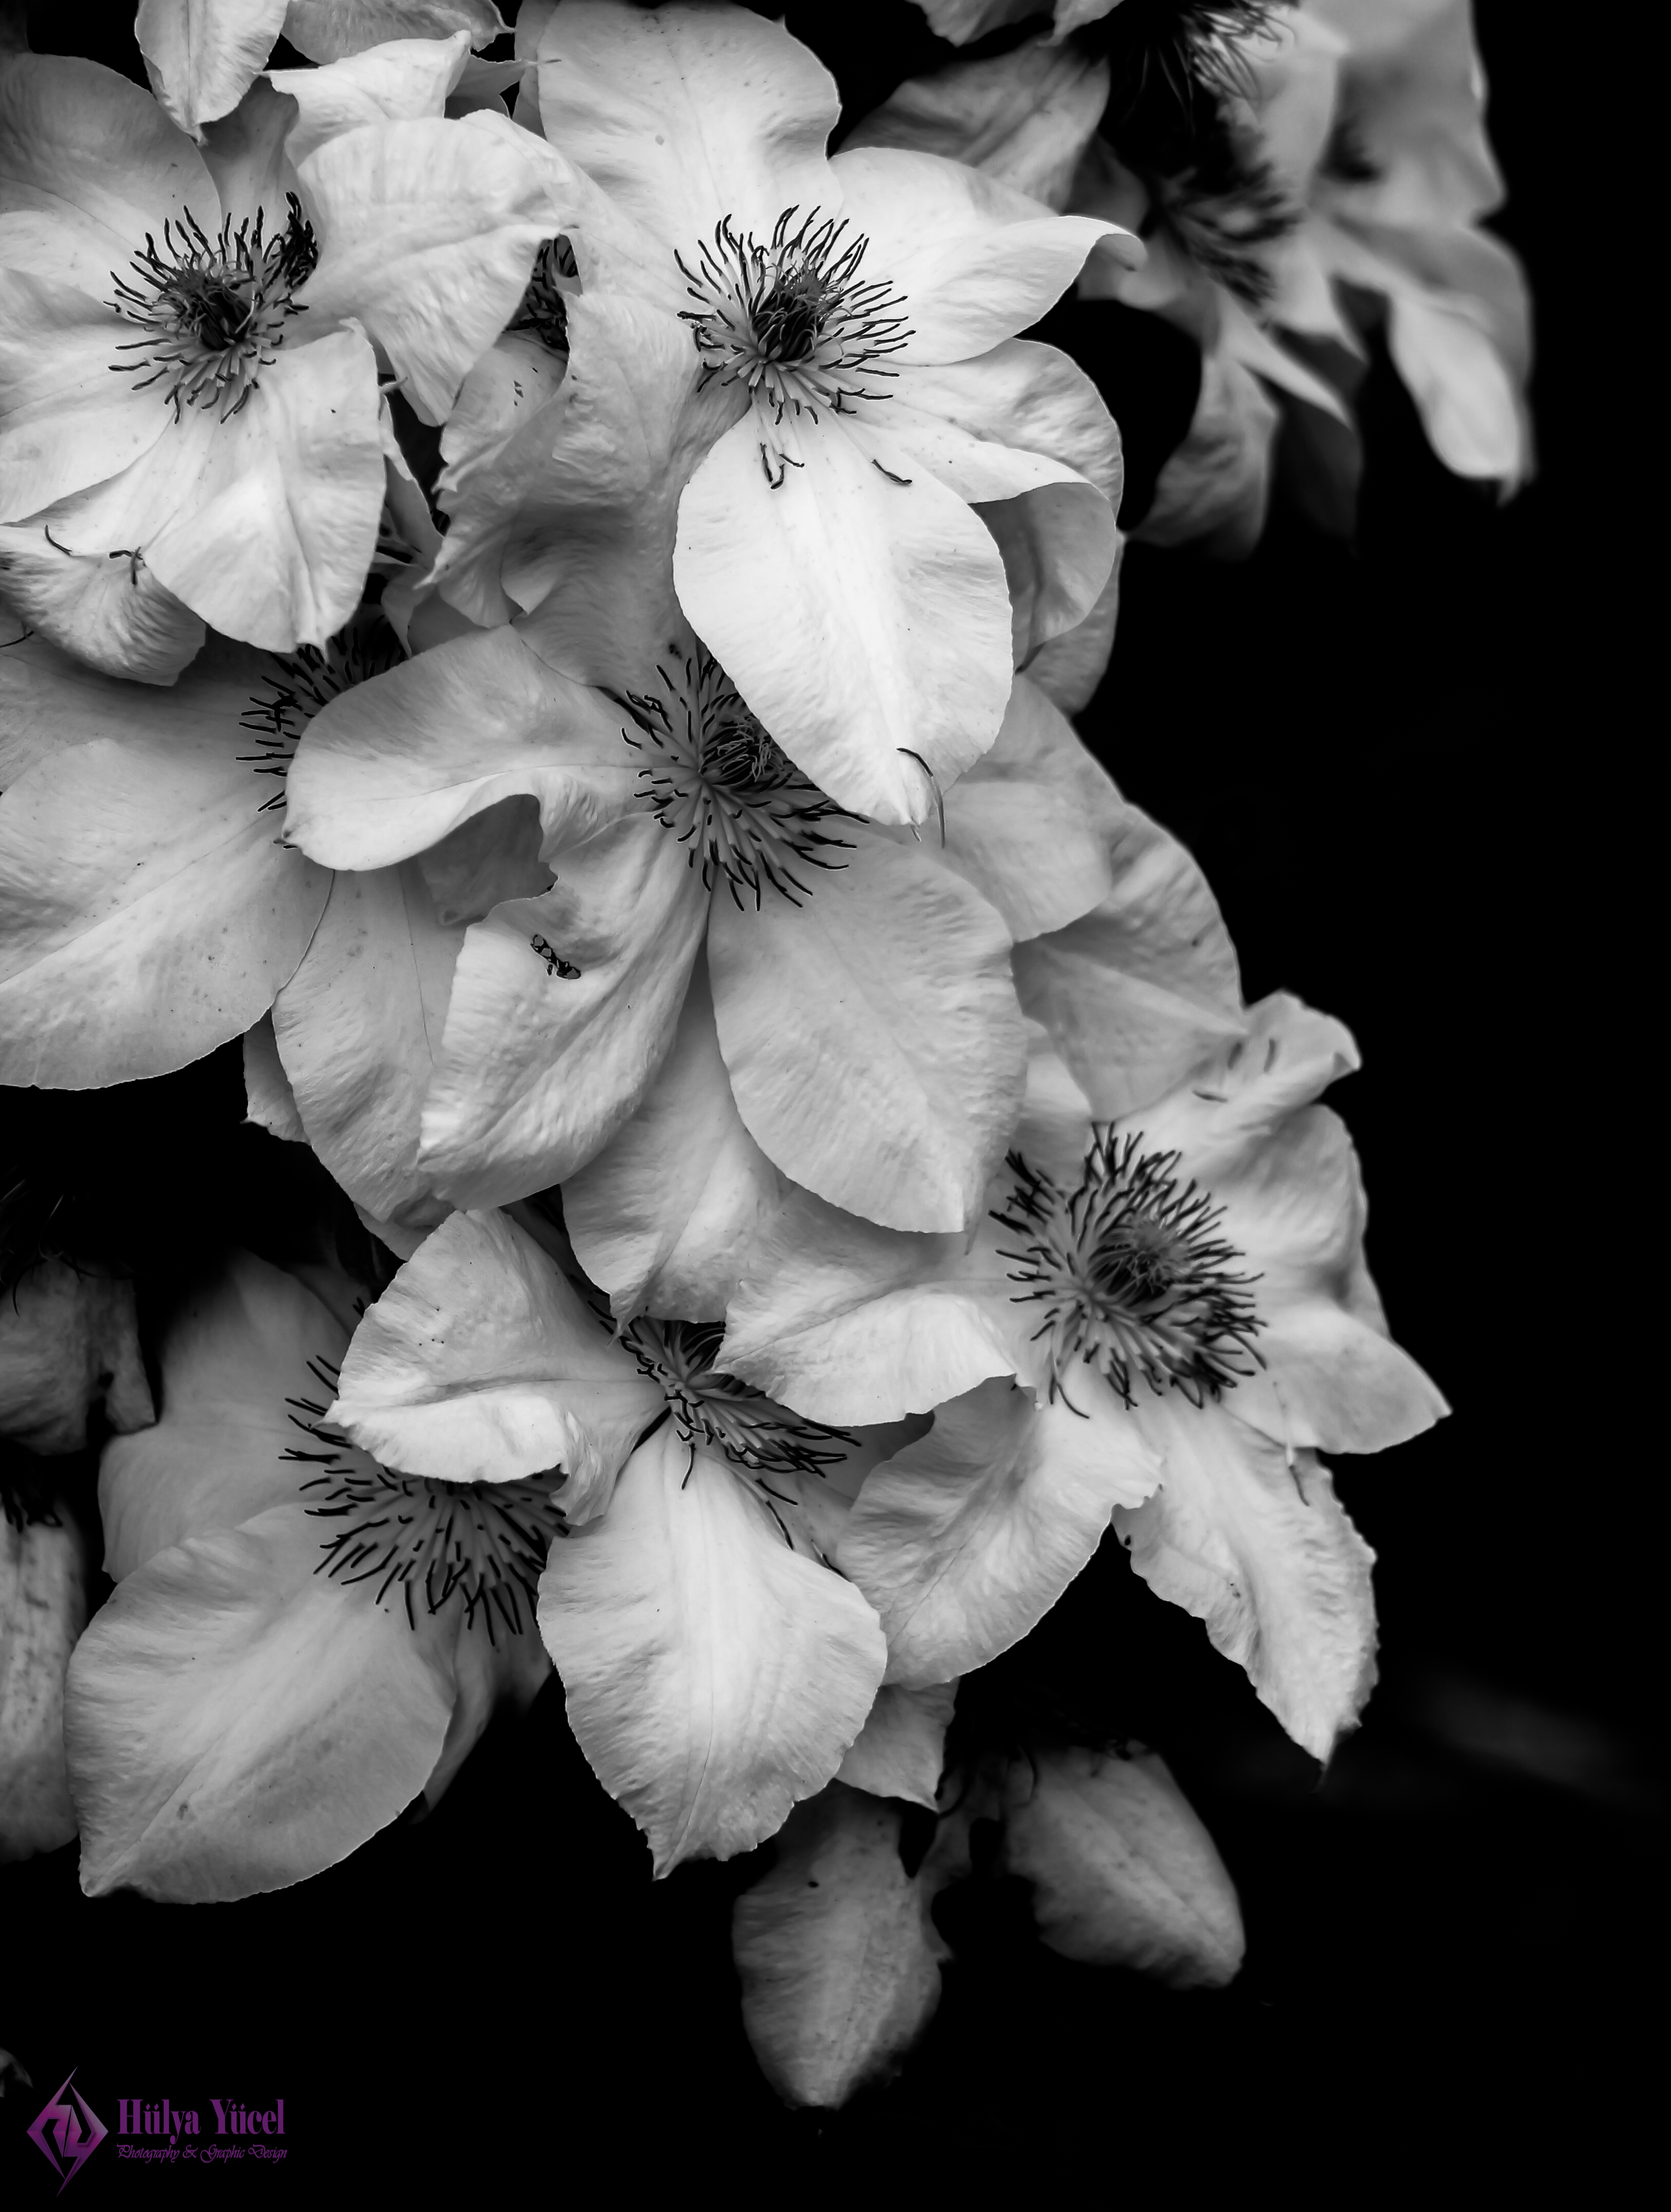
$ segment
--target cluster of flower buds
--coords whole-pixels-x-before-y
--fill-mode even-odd
[[[994,1864],[1031,1884],[1041,1937],[1061,1953],[1208,1987],[1234,1974],[1243,1939],[1224,1867],[1158,1758],[1103,1745],[945,1748],[959,1680],[1025,1639],[1112,1530],[1156,1598],[1184,1608],[1319,1760],[1357,1717],[1374,1674],[1370,1563],[1320,1454],[1376,1452],[1429,1426],[1443,1401],[1390,1335],[1364,1260],[1358,1164],[1323,1091],[1358,1063],[1347,1030],[1284,994],[1244,1004],[1233,946],[1200,868],[1122,795],[1072,728],[1110,656],[1121,544],[1121,434],[1085,370],[1030,331],[1066,297],[1152,309],[1200,342],[1200,399],[1144,528],[1242,547],[1257,532],[1278,407],[1339,440],[1371,298],[1445,459],[1508,483],[1524,471],[1518,278],[1473,222],[1492,194],[1464,0],[1074,0],[1050,24],[999,0],[925,0],[946,61],[854,123],[819,58],[768,15],[731,4],[523,0],[512,51],[489,0],[143,0],[137,27],[152,89],[93,62],[0,50],[0,1081],[69,1091],[157,1079],[240,1040],[250,1120],[317,1164],[365,1235],[305,1261],[232,1249],[166,1299],[44,1237],[11,1257],[0,1328],[0,1853],[79,1844],[86,1890],[229,1900],[307,1880],[447,1788],[498,1706],[527,1705],[555,1669],[585,1758],[668,1869],[778,1843],[735,1923],[749,2032],[786,2097],[830,2105],[897,2061],[933,2009],[945,1948],[932,1901]],[[98,1447],[96,1519],[113,1594],[87,1620],[92,1500],[71,1476]]]

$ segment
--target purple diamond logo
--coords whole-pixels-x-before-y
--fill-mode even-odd
[[[27,2132],[60,2176],[60,2195],[108,2131],[80,2093],[71,2089],[74,2069],[54,2097],[48,2101]]]

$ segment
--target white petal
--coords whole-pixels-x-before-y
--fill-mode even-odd
[[[307,1143],[307,1134],[287,1076],[279,1056],[270,1013],[246,1031],[243,1041],[243,1060],[246,1106],[246,1121],[283,1141]]]
[[[864,1728],[843,1759],[837,1781],[873,1796],[901,1798],[935,1810],[945,1759],[945,1737],[955,1705],[956,1681],[912,1688],[886,1682],[879,1691]]]
[[[1196,1408],[1152,1396],[1143,1402],[1138,1417],[1164,1465],[1161,1488],[1146,1504],[1114,1517],[1135,1569],[1158,1594],[1203,1620],[1215,1648],[1246,1669],[1259,1695],[1298,1744],[1326,1760],[1340,1733],[1353,1725],[1375,1679],[1375,1618],[1370,1573],[1374,1556],[1340,1509],[1328,1471],[1308,1452],[1291,1455],[1219,1407]]]
[[[1152,1491],[1161,1472],[1145,1440],[1099,1379],[1088,1371],[1072,1377],[1072,1406],[1059,1401],[1036,1408],[1031,1395],[993,1380],[939,1410],[931,1434],[868,1475],[839,1546],[837,1561],[877,1607],[889,1640],[888,1680],[914,1686],[939,1682],[986,1663],[1026,1636],[1092,1556],[1116,1506],[1136,1506]]]
[[[716,896],[708,940],[719,1038],[740,1114],[751,1135],[783,1172],[834,1206],[895,1228],[931,1231],[965,1227],[1008,1140],[1024,1091],[1024,1060],[1021,1024],[1007,968],[1008,936],[998,915],[960,879],[917,847],[893,843],[856,829],[841,868],[814,875],[810,896],[799,906],[768,888],[760,910]]]
[[[286,40],[311,61],[328,65],[396,40],[442,40],[463,30],[472,47],[486,47],[508,28],[491,0],[289,0],[283,28]]]
[[[299,164],[327,140],[354,129],[391,121],[441,118],[467,57],[468,33],[455,33],[449,38],[409,37],[383,43],[320,68],[272,70],[267,77],[276,90],[296,100],[300,114],[288,140],[291,159]]]
[[[667,1425],[632,1456],[605,1516],[553,1545],[541,1586],[540,1628],[565,1684],[568,1720],[595,1773],[647,1835],[659,1875],[691,1856],[732,1856],[773,1834],[795,1802],[824,1787],[860,1729],[882,1676],[886,1649],[874,1613],[852,1585],[789,1547],[763,1501],[722,1462],[683,1445]]]
[[[73,496],[23,525],[0,527],[0,575],[9,606],[39,636],[104,675],[164,685],[172,684],[202,649],[207,635],[205,623],[158,581],[143,559],[116,558],[101,549],[86,552],[64,550],[84,542],[79,526],[82,497]]]
[[[93,1896],[128,1886],[173,1902],[228,1899],[286,1887],[331,1866],[396,1818],[422,1789],[441,1751],[452,1709],[450,1686],[405,1620],[380,1610],[368,1594],[315,1576],[319,1525],[293,1504],[161,1552],[125,1581],[92,1622],[71,1660],[66,1700],[66,1739],[82,1839],[82,1885]]]
[[[733,1951],[741,1986],[744,2027],[765,2077],[785,2101],[793,2106],[829,2109],[842,2106],[859,2087],[888,2080],[925,2029],[939,1998],[941,1962],[949,1954],[929,1915],[927,1893],[903,1870],[897,1810],[837,1783],[794,1813],[781,1834],[771,1869],[738,1899],[732,1919]]]
[[[416,1165],[422,1102],[438,1057],[453,973],[465,932],[440,926],[419,868],[411,862],[400,868],[335,876],[324,914],[300,968],[277,995],[272,1016],[277,1048],[307,1140],[342,1188],[369,1212],[394,1223],[431,1228],[447,1211]]]
[[[556,1499],[572,1522],[588,1518],[605,1505],[614,1478],[643,1430],[661,1409],[661,1396],[527,1234],[501,1213],[454,1213],[427,1238],[361,1322],[344,1360],[331,1420],[382,1463],[400,1471],[458,1482],[513,1480],[561,1468],[566,1479]]]
[[[440,1067],[424,1109],[422,1163],[443,1195],[461,1206],[505,1203],[564,1180],[592,1157],[637,1107],[669,1050],[705,921],[708,897],[678,845],[655,817],[637,813],[558,855],[559,881],[544,897],[507,902],[469,931],[455,973]]]
[[[267,60],[284,19],[285,0],[140,0],[135,30],[152,86],[163,109],[183,131],[197,137],[204,123],[230,112]]]
[[[0,268],[0,514],[9,521],[34,515],[66,496],[124,471],[163,436],[167,412],[133,389],[131,378],[112,374],[112,365],[125,358],[118,349],[126,332],[109,307],[58,280]]]
[[[1471,304],[1400,291],[1391,298],[1388,338],[1392,357],[1417,404],[1433,448],[1445,465],[1462,476],[1516,483],[1526,472],[1526,449],[1518,393],[1504,361]]]
[[[278,818],[262,811],[271,788],[244,757],[252,748],[239,719],[269,678],[256,657],[223,647],[173,691],[123,685],[79,669],[43,648],[0,659],[0,694],[58,734],[59,747],[12,784],[0,800],[0,1066],[8,1082],[81,1089],[159,1074],[188,1063],[250,1027],[294,971],[314,929],[329,884],[325,872],[277,842]]]
[[[672,1048],[637,1111],[605,1147],[563,1185],[564,1220],[586,1275],[607,1292],[617,1317],[641,1312],[696,1321],[722,1319],[752,1243],[783,1200],[787,1182],[748,1133],[737,1108],[718,1042],[705,963],[698,961],[682,1008]]]
[[[1011,684],[1010,605],[1001,559],[989,536],[964,502],[866,428],[863,449],[835,417],[769,427],[757,410],[722,436],[687,486],[681,501],[673,576],[684,613],[781,746],[812,781],[844,806],[884,822],[922,821],[934,811],[934,787],[946,787],[993,739]]]

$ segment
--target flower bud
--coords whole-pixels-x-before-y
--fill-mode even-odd
[[[1131,1967],[1176,1989],[1221,1986],[1233,1978],[1243,1958],[1244,1936],[1235,1888],[1210,1837],[1159,1756],[1134,1747],[1128,1755],[1071,1746],[1014,1761],[1006,1781],[1002,1867],[1033,1884],[1035,1918],[1042,1942],[1064,1957],[1097,1965]]]
[[[863,2086],[890,2077],[924,2031],[939,1999],[940,1963],[949,1954],[928,1916],[927,1892],[905,1873],[899,1852],[900,1808],[837,1783],[796,1808],[777,1838],[777,1861],[763,1879],[737,1899],[732,1923],[733,1951],[741,1983],[744,2026],[762,2070],[787,2104],[836,2108]]]

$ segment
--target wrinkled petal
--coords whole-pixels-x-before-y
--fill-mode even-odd
[[[87,1620],[87,1566],[84,1541],[72,1515],[66,1507],[54,1519],[33,1521],[21,1528],[0,1514],[0,1864],[60,1848],[76,1834],[76,1818],[70,1796],[64,1739],[64,1684],[70,1656]]]
[[[320,264],[303,290],[310,315],[358,318],[387,355],[422,420],[444,422],[466,372],[511,319],[525,292],[538,246],[566,227],[567,162],[503,117],[483,112],[455,122],[428,118],[352,131],[325,142],[298,167],[320,234]]]
[[[323,908],[329,878],[277,842],[276,817],[262,811],[270,787],[254,773],[240,718],[268,677],[256,657],[225,648],[173,691],[118,685],[31,643],[0,659],[0,693],[57,732],[58,747],[8,788],[0,806],[0,1064],[8,1082],[78,1089],[154,1076],[187,1064],[251,1026],[295,969]]]
[[[42,1455],[79,1452],[88,1444],[88,1414],[97,1410],[112,1430],[122,1434],[148,1426],[155,1419],[139,1342],[133,1282],[47,1257],[28,1269],[0,1296],[0,1434]]]
[[[179,128],[196,138],[204,123],[228,113],[237,103],[268,58],[284,21],[286,0],[140,0],[135,29],[150,82],[160,105]]]
[[[945,1759],[945,1735],[954,1709],[957,1683],[951,1681],[917,1687],[884,1683],[862,1730],[846,1754],[837,1774],[838,1782],[875,1796],[900,1798],[935,1810]]]
[[[208,634],[204,622],[158,582],[143,559],[116,558],[101,550],[81,554],[63,550],[76,544],[78,501],[73,499],[23,525],[0,527],[0,580],[10,605],[27,625],[52,644],[104,675],[163,685],[172,685],[204,647]]]
[[[333,64],[394,40],[442,40],[462,30],[473,48],[486,47],[508,28],[491,0],[289,0],[284,20],[284,36],[297,51],[316,64]]]
[[[416,1166],[422,1101],[438,1060],[453,974],[465,933],[438,922],[420,869],[410,862],[401,868],[335,876],[324,913],[300,967],[276,996],[272,1016],[277,1049],[307,1140],[336,1180],[356,1203],[380,1218],[422,1229],[433,1227],[447,1210]]]
[[[279,1055],[270,1013],[246,1031],[242,1044],[247,1122],[263,1128],[282,1141],[307,1143],[307,1135],[295,1100]]]
[[[762,417],[753,411],[720,439],[688,484],[680,504],[673,578],[684,613],[777,742],[813,781],[844,806],[884,822],[922,821],[933,811],[935,785],[945,787],[989,744],[1001,720],[1010,686],[1010,605],[1001,560],[991,538],[963,501],[866,430],[864,448],[836,422],[788,421],[771,432],[785,463],[779,475],[763,447]]]
[[[468,33],[456,33],[448,38],[401,38],[344,58],[324,68],[270,70],[267,79],[276,90],[296,100],[299,115],[288,139],[290,156],[298,165],[327,140],[353,130],[390,122],[442,118],[447,98],[465,65]]]
[[[606,1516],[553,1544],[541,1586],[539,1626],[565,1685],[568,1720],[595,1774],[647,1835],[659,1875],[691,1856],[729,1856],[752,1848],[779,1828],[793,1803],[824,1787],[861,1728],[882,1677],[886,1648],[873,1612],[850,1583],[789,1547],[763,1502],[721,1462],[684,1445],[665,1425],[628,1462]]]
[[[344,692],[309,722],[287,781],[286,833],[292,842],[330,866],[360,869],[385,867],[435,845],[459,825],[506,798],[526,793],[538,799],[550,839],[586,836],[631,804],[636,789],[636,758],[622,739],[623,712],[603,696],[557,675],[507,629],[457,637]]]
[[[820,875],[804,905],[769,892],[759,911],[717,897],[708,938],[719,1039],[740,1115],[755,1140],[782,1171],[833,1205],[896,1228],[932,1231],[965,1226],[1009,1138],[1025,1081],[1022,1029],[1007,968],[1008,935],[993,908],[921,849],[856,832],[842,867]]]
[[[425,1240],[363,1318],[345,1357],[331,1420],[386,1467],[453,1481],[507,1481],[560,1468],[567,1479],[557,1499],[571,1522],[590,1518],[607,1504],[613,1480],[644,1429],[661,1410],[661,1394],[611,1337],[531,1237],[501,1213],[454,1214]]]
[[[738,1899],[732,1916],[732,1948],[741,1989],[744,2027],[763,2072],[781,2099],[793,2106],[831,2109],[842,2106],[858,2088],[890,2079],[925,2030],[939,1999],[941,1961],[950,1954],[930,1916],[927,1893],[905,1871],[901,1855],[899,1810],[837,1783],[793,1813],[780,1836],[771,1869]]]
[[[93,1896],[127,1886],[169,1902],[224,1900],[283,1887],[333,1865],[395,1819],[422,1789],[441,1753],[451,1714],[450,1685],[405,1621],[382,1611],[367,1595],[316,1577],[319,1528],[298,1505],[284,1505],[159,1553],[125,1581],[82,1636],[70,1664],[64,1718],[72,1786],[82,1826],[82,1886]]]
[[[865,273],[885,277],[904,300],[912,332],[901,360],[908,364],[956,363],[980,355],[1036,322],[1077,277],[1091,247],[1098,243],[1135,264],[1145,254],[1139,240],[1095,218],[1051,215],[1039,203],[962,164],[922,153],[872,147],[842,152],[830,162],[851,225],[870,239]]]
[[[673,1045],[637,1111],[604,1149],[563,1184],[564,1220],[586,1276],[605,1291],[619,1320],[641,1312],[694,1321],[722,1320],[751,1245],[787,1193],[786,1182],[750,1134],[739,1114],[720,1048],[705,963],[697,962],[681,1012]]]
[[[1096,908],[1058,931],[1017,946],[1012,959],[1018,999],[1028,1014],[1043,1024],[1100,1120],[1137,1110],[1172,1090],[1203,1058],[1245,1033],[1235,953],[1212,892],[1197,865],[1181,845],[1138,810],[1123,805],[1123,820],[1109,841],[1112,891]]]
[[[308,1401],[323,1409],[331,1390],[323,1376],[341,1358],[349,1334],[317,1295],[296,1279],[248,1253],[234,1252],[219,1273],[194,1285],[170,1322],[161,1348],[161,1418],[154,1427],[112,1440],[102,1454],[99,1500],[106,1541],[106,1570],[118,1581],[192,1534],[235,1526],[272,1506],[295,1500],[314,1467],[286,1455],[314,1446],[298,1412]]]
[[[1375,1618],[1370,1573],[1374,1557],[1336,1500],[1329,1473],[1308,1451],[1291,1455],[1215,1406],[1201,1409],[1151,1397],[1142,1403],[1138,1418],[1165,1468],[1159,1491],[1135,1510],[1116,1510],[1114,1522],[1137,1571],[1157,1594],[1203,1620],[1214,1647],[1246,1669],[1259,1695],[1293,1738],[1317,1759],[1326,1760],[1340,1733],[1353,1725],[1375,1679]]]
[[[502,1204],[564,1180],[594,1155],[636,1108],[667,1054],[706,918],[708,896],[659,821],[642,813],[625,818],[560,855],[558,883],[543,897],[507,902],[469,931],[456,969],[439,1069],[423,1112],[422,1161],[441,1193],[459,1206]]]
[[[690,258],[722,218],[764,239],[786,208],[832,208],[836,195],[823,149],[839,114],[840,94],[834,80],[810,51],[779,25],[742,9],[647,11],[598,0],[566,0],[550,16],[538,40],[540,106],[546,136],[597,183],[647,235],[641,295],[678,311],[688,304],[675,250]]]
[[[1101,1379],[1088,1370],[1073,1377],[1073,1406],[1057,1401],[1036,1408],[1030,1393],[994,1380],[939,1410],[932,1432],[867,1477],[839,1547],[836,1561],[876,1607],[889,1640],[889,1681],[921,1687],[985,1664],[1029,1633],[1095,1552],[1115,1506],[1135,1507],[1153,1491],[1161,1472],[1154,1455]]]

